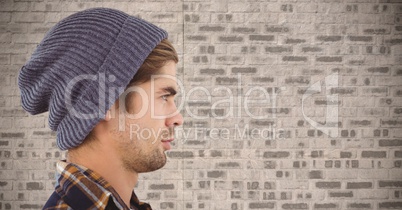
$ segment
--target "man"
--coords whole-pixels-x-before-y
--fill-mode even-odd
[[[23,108],[32,114],[37,114],[49,111],[49,127],[57,132],[57,144],[60,149],[68,151],[66,160],[57,163],[58,178],[55,190],[43,209],[151,209],[150,205],[140,202],[133,191],[139,173],[157,170],[165,165],[166,161],[165,151],[170,149],[170,142],[174,140],[173,133],[175,127],[182,124],[183,118],[178,112],[173,98],[177,91],[176,74],[177,53],[167,39],[167,33],[156,26],[143,20],[113,9],[95,8],[76,13],[62,20],[48,32],[20,73],[18,83],[20,88]]]

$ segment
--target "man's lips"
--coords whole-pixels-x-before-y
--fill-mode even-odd
[[[171,142],[175,139],[171,138],[173,139],[166,139],[161,141],[163,146],[166,150],[169,150],[171,147],[170,142]]]
[[[170,139],[166,139],[160,140],[163,142],[171,142],[175,140],[172,138]]]

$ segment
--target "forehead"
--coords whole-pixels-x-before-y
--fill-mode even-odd
[[[173,61],[168,61],[158,72],[160,73],[158,74],[163,74],[167,75],[176,76],[176,63]]]
[[[167,85],[176,87],[177,86],[176,67],[176,63],[172,62],[174,61],[170,61],[160,69],[156,75],[152,75],[151,79],[151,83],[154,83],[154,85]]]

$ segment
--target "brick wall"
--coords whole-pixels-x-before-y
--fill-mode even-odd
[[[179,77],[187,94],[178,99],[184,102],[182,111],[186,122],[177,132],[178,138],[172,151],[168,153],[169,161],[164,169],[152,173],[142,174],[136,191],[140,198],[150,203],[156,209],[402,209],[402,0],[328,0],[206,1],[193,0],[175,1],[137,1],[9,0],[1,0],[0,5],[0,115],[0,209],[40,209],[52,191],[55,173],[54,162],[66,156],[55,147],[55,135],[47,126],[47,115],[29,116],[20,107],[19,92],[16,82],[19,69],[27,60],[48,29],[64,17],[82,9],[101,6],[116,8],[148,20],[167,29],[180,54]]]

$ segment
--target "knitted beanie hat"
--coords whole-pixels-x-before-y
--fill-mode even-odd
[[[34,115],[49,111],[49,125],[52,130],[57,131],[57,144],[60,149],[65,150],[76,147],[82,143],[85,138],[100,120],[104,118],[107,111],[124,91],[126,87],[150,53],[163,39],[167,38],[167,32],[160,28],[148,22],[117,10],[105,8],[93,8],[73,14],[62,20],[49,30],[28,61],[22,68],[19,75],[18,82],[21,93],[22,107],[28,112]]]

